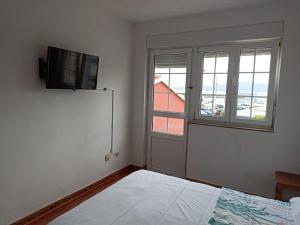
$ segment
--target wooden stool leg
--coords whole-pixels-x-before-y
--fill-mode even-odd
[[[282,200],[282,189],[281,185],[277,184],[276,185],[276,194],[275,199],[280,200]]]

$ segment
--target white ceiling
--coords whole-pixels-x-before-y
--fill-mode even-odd
[[[142,22],[161,19],[168,18],[183,16],[199,13],[203,13],[207,12],[223,10],[235,8],[239,8],[270,3],[281,1],[279,0],[99,0],[101,7],[120,17],[128,20],[132,22]],[[285,2],[286,0],[280,0]]]

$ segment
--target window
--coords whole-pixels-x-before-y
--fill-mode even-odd
[[[228,69],[229,61],[229,52],[204,52],[203,60],[202,79],[202,83],[201,108],[200,113],[202,116],[220,118],[225,118],[226,111],[225,106],[227,90]]]
[[[216,121],[226,124],[234,125],[237,124],[245,126],[253,125],[254,126],[273,127],[275,100],[276,92],[275,88],[276,84],[276,74],[278,55],[278,49],[279,43],[275,41],[265,42],[247,44],[239,44],[199,49],[199,62],[201,62],[200,79],[200,84],[196,106],[195,119],[212,122]]]
[[[153,119],[152,123],[153,125],[153,131],[156,132],[161,133],[165,133],[169,134],[182,136],[184,131],[184,119],[181,119],[169,117],[164,117],[154,116]]]
[[[236,113],[236,117],[240,119],[253,120],[262,121],[266,120],[266,114],[268,95],[269,80],[270,72],[271,52],[271,48],[258,48],[254,49],[241,49],[240,58],[239,74],[238,85],[237,108]]]
[[[190,52],[186,50],[175,50],[165,51],[157,51],[156,55],[153,55],[153,61],[154,67],[151,73],[152,93],[152,105],[150,111],[152,115],[152,132],[157,133],[161,133],[170,135],[183,136],[185,128],[186,89],[186,85],[188,70],[188,63],[190,56]]]

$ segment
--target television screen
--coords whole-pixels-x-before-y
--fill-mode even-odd
[[[86,89],[93,90],[97,88],[97,79],[98,69],[99,57],[67,50],[48,46],[48,71],[46,81],[46,88],[51,89]]]

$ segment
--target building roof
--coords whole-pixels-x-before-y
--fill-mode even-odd
[[[155,85],[159,85],[160,84],[164,86],[164,88],[165,88],[170,92],[174,94],[174,96],[175,96],[181,101],[184,103],[186,101],[172,89],[166,84],[162,81],[160,81],[154,84]]]

